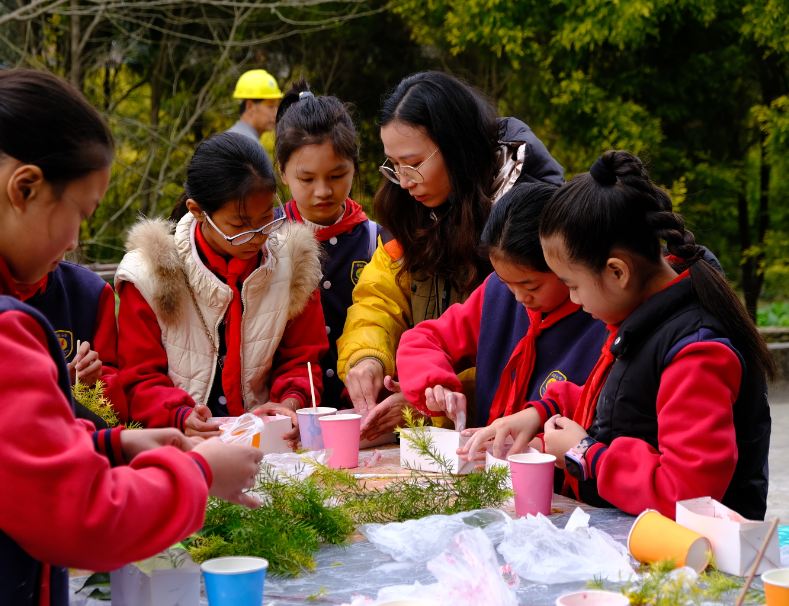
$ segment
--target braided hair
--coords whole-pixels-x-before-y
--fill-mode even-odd
[[[637,156],[624,151],[608,151],[595,162],[588,173],[579,174],[557,191],[543,213],[540,225],[540,238],[561,237],[569,262],[584,267],[597,276],[602,272],[613,250],[624,250],[635,258],[637,278],[644,284],[660,269],[663,262],[663,240],[668,253],[677,260],[671,267],[680,272],[689,268],[694,293],[701,305],[723,324],[735,348],[743,355],[748,369],[747,382],[749,386],[757,385],[762,378],[773,380],[778,370],[764,341],[729,282],[703,258],[703,249],[697,246],[693,233],[685,228],[683,217],[673,211],[670,196],[651,181],[643,164]]]

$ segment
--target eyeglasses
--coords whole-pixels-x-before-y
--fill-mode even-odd
[[[439,151],[438,147],[428,158],[415,167],[411,166],[401,166],[399,171],[397,171],[392,168],[385,166],[386,161],[390,161],[388,159],[379,167],[379,171],[389,180],[399,185],[401,184],[400,179],[402,177],[414,183],[420,184],[424,182],[424,177],[418,172],[418,168],[422,167],[427,162]]]
[[[239,246],[249,242],[258,234],[268,235],[276,231],[286,222],[287,218],[284,214],[279,197],[275,195],[279,206],[275,208],[275,215],[278,208],[284,215],[258,229],[249,231],[230,237],[224,234],[211,219],[207,213],[203,213],[210,225],[227,241],[233,246]]]

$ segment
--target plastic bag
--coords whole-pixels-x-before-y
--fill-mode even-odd
[[[251,446],[255,435],[261,433],[264,429],[264,421],[258,416],[248,413],[235,419],[232,425],[221,434],[220,438],[223,442]]]
[[[450,515],[436,515],[400,523],[362,525],[359,530],[377,549],[392,556],[397,562],[425,563],[437,556],[445,549],[455,535],[471,527],[483,528],[484,532],[494,544],[498,544],[504,537],[506,527],[512,522],[508,515],[497,509],[484,509]]]
[[[613,581],[624,581],[634,573],[626,548],[606,533],[588,526],[589,515],[577,507],[564,530],[557,529],[549,519],[541,515],[517,519],[510,524],[505,537],[498,549],[519,576],[534,582],[551,584],[590,580],[597,576]]]
[[[422,600],[434,603],[439,606],[517,606],[518,602],[516,596],[517,582],[507,582],[498,563],[494,546],[483,530],[468,527],[450,540],[446,550],[428,563],[427,567],[439,581],[435,584],[422,585],[418,582],[408,586],[392,586],[381,589],[375,599],[355,594],[350,606],[371,606],[397,600]]]
[[[303,480],[312,474],[315,470],[315,466],[309,463],[312,461],[323,465],[327,464],[333,452],[333,449],[323,449],[325,450],[312,451],[300,454],[292,453],[274,453],[263,456],[262,463],[266,465],[280,474],[298,481]]]

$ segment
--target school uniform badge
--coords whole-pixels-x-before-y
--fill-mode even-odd
[[[539,393],[542,398],[545,394],[549,385],[554,382],[561,381],[566,381],[567,379],[565,375],[557,370],[550,372],[542,384]]]
[[[361,274],[364,268],[367,264],[367,261],[353,261],[351,268],[351,279],[354,286],[358,284]]]
[[[64,357],[68,358],[73,351],[74,342],[73,335],[71,331],[64,331],[54,331],[59,341],[61,347],[63,351]]]

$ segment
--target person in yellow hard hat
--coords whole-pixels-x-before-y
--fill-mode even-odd
[[[273,76],[266,71],[261,69],[246,71],[238,80],[233,97],[240,100],[240,119],[226,132],[235,132],[249,137],[259,142],[263,132],[274,131],[277,111],[282,94]]]

